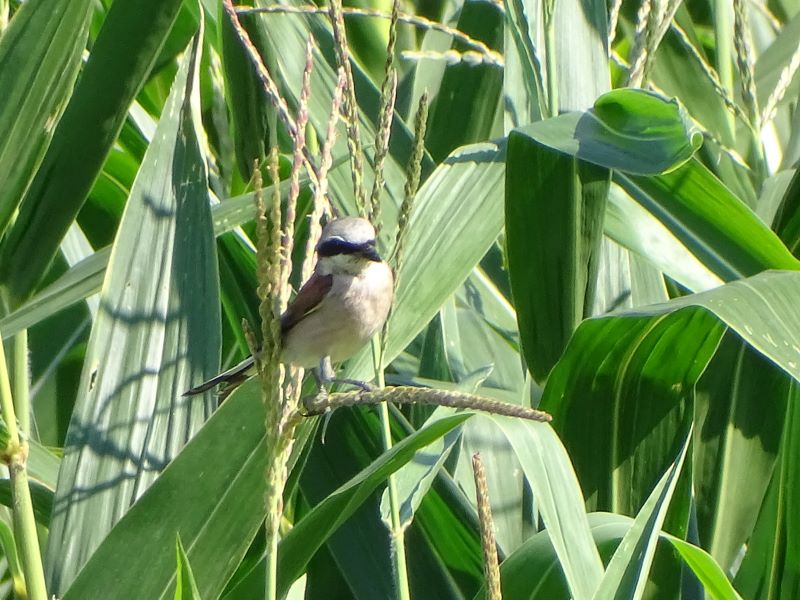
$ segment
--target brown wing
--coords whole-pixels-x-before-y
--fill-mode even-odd
[[[295,325],[318,306],[331,288],[333,280],[333,275],[319,275],[315,272],[305,283],[301,288],[294,300],[289,304],[286,310],[281,317],[281,332],[284,336]]]

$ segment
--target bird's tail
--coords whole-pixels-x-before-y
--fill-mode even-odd
[[[250,356],[235,366],[204,382],[184,392],[182,396],[190,396],[202,393],[220,384],[226,384],[225,395],[248,378],[248,372],[254,365],[254,358]]]

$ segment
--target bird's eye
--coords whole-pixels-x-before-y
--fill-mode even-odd
[[[318,254],[322,257],[328,257],[343,254],[352,254],[357,250],[357,246],[338,237],[334,237],[320,243],[317,247]]]

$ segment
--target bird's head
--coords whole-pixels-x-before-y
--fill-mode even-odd
[[[358,274],[368,267],[370,263],[382,261],[376,247],[376,236],[374,227],[367,220],[357,217],[346,217],[332,220],[324,227],[319,242],[316,247],[318,259],[317,269],[320,274]]]

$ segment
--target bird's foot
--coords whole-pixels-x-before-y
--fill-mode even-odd
[[[363,391],[368,392],[374,391],[376,388],[370,384],[366,382],[359,380],[344,378],[333,378],[330,383],[344,384],[359,388]]]
[[[344,384],[359,388],[366,392],[374,391],[374,387],[366,382],[359,380],[344,378],[337,378],[331,364],[330,357],[325,357],[320,360],[319,367],[313,371],[317,383],[320,390],[324,389],[326,385],[337,384]]]

